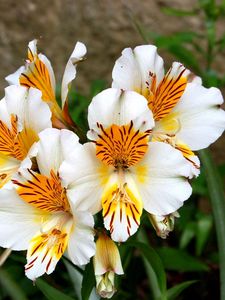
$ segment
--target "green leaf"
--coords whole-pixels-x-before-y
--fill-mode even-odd
[[[91,83],[90,94],[90,98],[94,97],[96,95],[102,91],[102,90],[106,88],[106,81],[102,80],[95,80]]]
[[[136,248],[140,250],[145,259],[147,260],[155,274],[157,279],[159,288],[161,292],[161,298],[164,299],[166,292],[166,274],[164,270],[162,262],[160,258],[154,249],[148,245],[145,244],[141,242],[135,242],[137,241],[131,242],[127,241],[127,246],[131,246]]]
[[[190,255],[186,252],[182,250],[172,248],[168,247],[163,247],[156,250],[161,258],[165,268],[169,270],[184,272],[201,271],[208,271],[209,269],[207,265],[194,257]]]
[[[54,300],[58,299],[63,300],[75,300],[75,298],[71,298],[71,297],[63,293],[55,288],[51,286],[43,280],[41,279],[37,279],[35,283],[36,285],[47,299],[50,300]]]
[[[180,241],[180,248],[183,249],[187,247],[187,246],[194,237],[196,233],[196,226],[195,222],[189,222],[185,227],[185,228],[182,233]]]
[[[206,196],[208,195],[208,191],[206,185],[205,175],[204,173],[204,169],[203,167],[199,176],[193,180],[192,184],[193,194],[197,194],[201,196]]]
[[[197,221],[196,244],[196,253],[199,257],[200,256],[203,250],[210,235],[213,223],[213,220],[211,215],[202,215],[198,218],[200,219]]]
[[[219,251],[220,269],[220,273],[221,295],[221,299],[225,299],[225,254],[224,256],[225,250],[225,196],[221,179],[218,172],[214,162],[211,157],[209,150],[199,150],[200,157],[205,169],[207,184],[210,197],[216,230],[217,235],[217,239]]]
[[[10,299],[15,300],[28,300],[24,292],[18,284],[13,280],[8,272],[2,268],[0,268],[0,286],[2,286],[10,297]]]
[[[83,277],[82,286],[81,290],[82,300],[88,300],[92,291],[95,286],[96,282],[95,283],[95,278],[92,261],[88,264],[87,264],[85,269]]]
[[[183,282],[179,284],[178,284],[175,286],[167,290],[167,300],[176,300],[177,298],[181,293],[182,292],[191,285],[197,282],[197,280],[193,280],[189,281]]]

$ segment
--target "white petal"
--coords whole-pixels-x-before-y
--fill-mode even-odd
[[[63,162],[60,168],[59,173],[62,180],[64,186],[67,187],[67,195],[73,203],[76,203],[77,209],[82,210],[89,210],[93,214],[97,212],[101,209],[101,196],[104,185],[104,182],[108,180],[109,174],[108,168],[103,165],[101,161],[96,158],[96,154],[95,145],[91,143],[85,143],[82,147],[73,149],[73,154],[67,159]]]
[[[35,39],[31,41],[28,43],[28,48],[32,53],[34,55],[38,54],[37,53],[37,39]]]
[[[39,135],[40,141],[33,147],[37,148],[34,150],[37,152],[36,157],[39,169],[42,174],[49,176],[51,170],[53,170],[57,173],[62,162],[69,156],[71,152],[75,151],[76,147],[80,147],[79,140],[78,136],[72,132],[66,129],[60,130],[53,128],[49,128],[42,131]]]
[[[10,130],[12,126],[11,125],[11,116],[9,112],[8,111],[8,110],[5,98],[3,98],[2,100],[1,98],[0,105],[0,120],[7,125],[7,126]]]
[[[74,215],[74,229],[71,233],[70,238],[68,244],[68,253],[69,257],[74,264],[78,265],[82,265],[87,264],[90,260],[91,257],[95,254],[94,231],[93,227],[94,225],[94,220],[92,216],[92,215],[87,212],[77,211],[75,210],[73,211]]]
[[[149,149],[144,158],[136,167],[132,168],[132,172],[138,185],[140,193],[141,194],[145,209],[152,214],[159,215],[166,215],[173,212],[182,206],[183,202],[188,199],[191,194],[191,187],[186,178],[190,173],[190,167],[187,161],[183,157],[180,151],[176,150],[171,146],[164,143],[154,142],[149,144]]]
[[[14,250],[24,250],[28,248],[29,242],[35,233],[39,230],[41,225],[41,221],[43,217],[37,210],[23,201],[17,194],[15,190],[6,190],[2,189],[0,192],[0,218],[1,222],[0,227],[0,247],[10,248]]]
[[[150,83],[151,79],[149,75],[150,72],[156,74],[157,84],[161,81],[164,75],[163,62],[162,58],[157,54],[157,48],[152,45],[141,45],[143,46],[138,46],[133,50],[129,48],[124,49],[121,57],[117,60],[113,69],[112,75],[113,79],[112,87],[120,88],[127,90],[133,90],[138,92],[144,95],[147,87],[146,82]]]
[[[138,130],[142,126],[141,130],[144,131],[147,129],[151,129],[154,125],[154,122],[151,111],[148,108],[146,99],[142,96],[135,92],[128,91],[124,91],[117,89],[111,89],[113,88],[105,90],[94,97],[88,109],[88,118],[89,128],[91,129],[88,133],[88,138],[93,139],[96,137],[95,132],[98,132],[99,130],[97,123],[102,124],[105,129],[113,124],[120,125],[126,125],[133,121],[134,125]]]
[[[207,147],[217,139],[218,139],[223,132],[225,128],[225,112],[218,107],[223,103],[223,98],[221,92],[216,88],[210,88],[208,89],[198,84],[191,83],[188,84],[184,93],[181,99],[171,113],[176,114],[178,119],[180,123],[180,130],[177,134],[177,137],[190,147],[193,150],[199,150]]]
[[[26,67],[22,66],[19,68],[13,73],[5,77],[5,79],[8,83],[10,85],[18,85],[20,84],[19,79],[21,74],[25,71],[25,68]]]
[[[51,127],[51,112],[47,104],[42,101],[41,96],[41,92],[34,88],[27,89],[27,88],[20,86],[13,85],[5,88],[5,100],[7,108],[9,115],[13,114],[17,115],[18,119],[19,126],[22,126],[21,129],[24,127],[33,129],[37,133],[43,130],[43,129]]]
[[[82,61],[87,51],[86,47],[83,43],[79,42],[77,42],[73,51],[67,63],[64,73],[62,81],[62,86],[61,95],[62,103],[62,107],[64,107],[65,101],[66,101],[69,88],[69,86],[76,76],[76,67],[78,62]]]

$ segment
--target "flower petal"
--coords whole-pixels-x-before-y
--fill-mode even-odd
[[[18,85],[20,84],[20,80],[19,79],[21,75],[25,70],[25,68],[26,67],[22,66],[19,68],[13,73],[5,77],[5,79],[8,83],[10,85]]]
[[[136,232],[140,224],[140,219],[142,212],[142,200],[139,192],[136,187],[136,185],[132,178],[127,174],[123,174],[122,178],[118,174],[113,174],[108,182],[105,187],[102,197],[103,215],[105,228],[110,231],[111,237],[114,241],[121,242],[125,241],[132,235]]]
[[[74,264],[79,265],[83,265],[89,262],[91,257],[95,254],[94,231],[93,227],[94,225],[94,220],[91,214],[87,212],[77,211],[75,206],[74,210],[72,203],[71,205],[73,210],[74,218],[74,228],[71,232],[69,241],[68,242],[68,249],[67,249],[69,257]]]
[[[141,126],[141,131],[144,131],[148,129],[151,129],[154,125],[152,114],[148,108],[146,99],[142,96],[137,93],[129,91],[124,91],[116,89],[107,89],[95,96],[89,106],[88,112],[88,116],[89,128],[91,129],[88,133],[88,139],[96,139],[96,133],[99,133],[100,131],[98,124],[100,124],[105,128],[109,127],[114,124],[119,126],[128,124],[132,121],[136,129],[140,129]]]
[[[27,277],[33,281],[45,273],[50,274],[55,270],[56,265],[61,257],[64,253],[67,247],[71,228],[73,224],[71,218],[63,227],[57,228],[57,220],[59,223],[61,218],[62,220],[62,215],[58,217],[52,216],[52,220],[51,220],[43,227],[41,232],[36,233],[30,241],[29,246],[27,253],[27,263],[25,267],[25,272]]]
[[[133,51],[130,47],[123,50],[122,55],[116,62],[112,74],[113,80],[112,87],[135,91],[145,96],[149,85],[151,85],[151,77],[149,73],[156,74],[156,84],[158,84],[162,79],[164,75],[163,62],[162,58],[157,54],[157,48],[152,45],[144,45],[140,46],[137,46]]]
[[[47,57],[42,54],[38,54],[37,49],[37,40],[34,40],[28,43],[28,59],[25,66],[25,70],[23,72],[20,76],[19,81],[21,85],[28,87],[33,87],[39,89],[42,93],[42,97],[44,101],[51,102],[55,102],[55,79],[53,70],[51,64],[47,58]]]
[[[191,187],[186,178],[190,173],[190,166],[179,151],[174,149],[173,147],[167,144],[159,142],[151,142],[149,145],[149,149],[144,158],[137,167],[133,167],[131,171],[134,175],[135,181],[138,185],[139,190],[142,198],[144,209],[146,209],[149,213],[157,215],[166,215],[176,211],[191,194]]]
[[[100,160],[96,159],[96,154],[95,145],[91,143],[85,143],[82,147],[78,148],[78,147],[73,150],[73,154],[63,162],[60,168],[59,173],[64,185],[67,189],[67,195],[71,201],[76,204],[78,210],[88,210],[94,214],[101,209],[101,196],[104,185],[107,181],[109,177],[110,170],[103,165]]]
[[[21,129],[25,127],[33,129],[37,133],[41,131],[46,128],[51,127],[51,112],[47,104],[41,100],[41,93],[39,90],[32,88],[28,89],[24,87],[12,85],[5,89],[5,100],[7,108],[9,115],[13,114],[17,116],[19,125]]]
[[[86,55],[87,50],[85,45],[83,43],[79,42],[77,42],[73,51],[67,63],[64,73],[62,81],[61,97],[62,101],[62,108],[64,107],[65,103],[66,102],[70,84],[75,79],[76,75],[76,67],[79,62],[83,60],[85,55]]]
[[[104,233],[100,233],[98,238],[96,242],[96,253],[93,260],[95,275],[102,275],[108,271],[112,271],[117,274],[120,275],[124,274],[121,262],[120,254],[118,249],[115,243],[109,238],[105,232]]]
[[[193,150],[199,150],[207,147],[217,139],[218,139],[223,132],[225,128],[225,112],[218,107],[223,103],[223,98],[221,92],[216,88],[210,88],[208,89],[198,84],[190,83],[187,87],[181,99],[171,113],[176,115],[176,117],[179,121],[180,125],[180,129],[177,134],[177,138],[187,145]]]
[[[19,197],[14,189],[12,190],[0,189],[0,204],[1,202],[0,211],[0,218],[1,222],[0,231],[0,247],[10,248],[14,250],[24,250],[28,248],[29,242],[33,236],[40,228],[42,222],[46,214],[40,214],[40,211],[34,208],[26,203]]]
[[[72,132],[66,129],[60,130],[53,128],[48,128],[39,134],[40,141],[35,145],[37,153],[36,157],[38,165],[40,172],[44,175],[49,176],[51,169],[57,173],[62,162],[70,155],[72,151],[75,151],[76,147],[80,147],[79,140],[78,136]]]

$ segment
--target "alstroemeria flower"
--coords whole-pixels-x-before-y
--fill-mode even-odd
[[[28,89],[24,87],[11,85],[5,89],[5,97],[0,102],[0,188],[2,188],[11,178],[14,173],[18,170],[22,163],[26,163],[25,159],[31,147],[38,139],[38,133],[44,129],[52,126],[51,121],[51,112],[47,104],[42,101],[41,97],[41,93],[39,90],[32,88]]]
[[[94,222],[91,214],[80,210],[79,206],[74,204],[67,195],[67,191],[63,186],[59,170],[63,160],[70,155],[71,150],[81,147],[75,134],[67,130],[47,129],[39,133],[40,141],[32,148],[35,155],[39,172],[28,169],[21,169],[20,175],[14,181],[16,189],[0,191],[0,218],[1,222],[0,229],[0,246],[17,250],[27,250],[27,262],[25,269],[27,277],[33,280],[45,273],[49,274],[53,272],[58,261],[67,249],[69,259],[75,264],[80,265],[86,264],[95,252],[94,234],[93,229]]]
[[[94,269],[96,280],[96,289],[99,295],[104,298],[111,298],[116,291],[114,281],[115,274],[121,275],[124,274],[121,262],[120,254],[118,249],[115,243],[108,237],[106,233],[100,233],[98,238],[96,242],[96,253],[93,259]]]
[[[75,200],[75,195],[78,191],[83,197],[81,205],[85,209],[90,208],[94,214],[103,208],[103,213],[105,228],[110,230],[112,239],[116,241],[124,241],[138,229],[143,208],[153,214],[166,215],[178,209],[191,194],[191,188],[185,177],[188,176],[190,167],[179,151],[167,144],[159,142],[149,143],[149,136],[154,125],[152,114],[147,105],[146,98],[134,92],[125,92],[115,89],[107,89],[93,98],[88,111],[88,119],[90,130],[87,137],[95,142],[85,144],[82,149],[74,150],[70,158],[62,164],[61,173],[69,190],[70,196]]]
[[[155,122],[155,128],[153,129],[152,140],[166,142],[182,152],[183,156],[191,163],[192,169],[190,176],[199,174],[200,161],[193,151],[202,149],[207,147],[217,139],[221,135],[225,128],[225,112],[219,107],[223,102],[223,98],[220,91],[216,88],[207,89],[201,85],[201,79],[195,76],[180,63],[174,62],[168,72],[164,75],[163,59],[157,53],[157,47],[150,45],[142,45],[133,49],[129,48],[124,49],[120,58],[116,62],[112,74],[113,80],[112,87],[136,91],[145,97],[152,112]]]
[[[57,128],[66,128],[69,126],[75,126],[72,120],[69,115],[68,106],[68,93],[71,83],[76,77],[76,67],[79,62],[83,60],[87,50],[85,45],[81,42],[77,42],[73,51],[67,63],[64,73],[62,81],[61,92],[61,96],[62,108],[57,104],[55,92],[56,88],[54,72],[50,62],[46,56],[40,53],[38,53],[36,43],[37,45],[37,40],[34,40],[28,43],[28,57],[25,66],[20,67],[16,72],[6,77],[9,84],[16,84],[28,87],[34,87],[38,89],[42,92],[42,99],[49,104],[52,114],[52,118],[53,126]]]

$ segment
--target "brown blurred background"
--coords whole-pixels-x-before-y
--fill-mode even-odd
[[[0,79],[0,95],[3,96],[3,89],[6,85],[4,77],[13,72],[24,63],[26,57],[27,43],[34,38],[39,38],[39,49],[48,56],[53,65],[58,83],[61,79],[66,62],[77,40],[84,42],[88,48],[87,60],[79,66],[79,70],[75,85],[81,93],[88,94],[90,82],[96,79],[105,79],[110,86],[111,78],[111,72],[114,62],[124,48],[129,46],[133,47],[139,44],[143,44],[143,40],[137,31],[132,20],[133,17],[140,22],[146,30],[159,33],[168,34],[182,30],[190,30],[200,32],[204,30],[203,16],[174,17],[166,15],[161,11],[161,7],[165,5],[180,9],[190,10],[196,5],[196,0],[125,0],[56,0],[42,1],[26,0],[0,0],[0,54],[1,58]],[[225,74],[224,54],[220,53],[215,59],[215,69]],[[224,143],[221,138],[216,145],[219,160],[225,161]],[[216,31],[220,34],[225,29],[225,20],[221,20]],[[167,58],[168,64],[172,61],[172,57],[160,50],[160,54]]]

